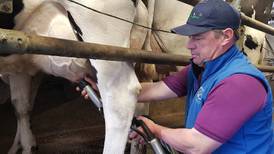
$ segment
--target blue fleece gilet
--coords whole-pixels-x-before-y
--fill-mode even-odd
[[[201,86],[198,85],[198,80],[194,73],[193,64],[188,73],[188,83],[187,88],[188,90],[186,112],[186,128],[193,128],[196,120],[197,116],[205,102],[211,90],[221,81],[230,76],[234,74],[247,74],[256,78],[262,82],[267,92],[267,99],[264,107],[246,122],[243,125],[234,136],[217,149],[214,153],[227,154],[244,154],[248,153],[261,154],[266,154],[271,153],[272,129],[271,130],[272,116],[272,94],[270,86],[263,73],[262,73],[253,66],[249,61],[238,49],[234,44],[229,50],[219,57],[211,61],[206,62],[204,71],[201,78],[200,84]]]

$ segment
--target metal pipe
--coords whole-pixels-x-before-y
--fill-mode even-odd
[[[274,66],[260,65],[255,65],[260,71],[265,72],[274,72]]]
[[[269,34],[274,35],[274,28],[257,20],[251,18],[245,15],[245,14],[241,12],[241,16],[242,22],[243,24],[253,28],[257,29],[261,31]]]
[[[245,15],[244,13],[240,12],[242,23],[243,24],[253,28],[257,29],[261,31],[269,34],[274,35],[274,28],[269,25],[266,24],[257,20],[251,18]],[[194,0],[196,1],[191,2],[188,0],[178,0],[178,1],[186,3],[191,5],[194,6],[200,1],[198,0]]]
[[[137,62],[148,63],[161,64],[184,65],[188,65],[190,57],[179,55],[174,55],[162,53],[155,53],[143,50],[133,49],[114,46],[104,45],[92,43],[85,43],[76,41],[61,39],[40,36],[28,34],[19,31],[0,29],[0,56],[6,54],[35,54],[52,55],[70,57],[89,58],[94,59],[98,59],[120,61]]]
[[[94,59],[99,59],[117,61],[140,62],[144,63],[161,64],[176,65],[181,66],[189,64],[190,57],[181,55],[172,54],[158,53],[142,50],[113,46],[97,44],[93,43],[87,43],[76,41],[61,39],[39,36],[37,35],[27,34],[23,32],[12,30],[0,29],[0,55],[13,54],[34,54],[51,55],[69,57],[87,58]],[[256,65],[260,70],[266,72],[274,72],[274,67],[270,66]]]

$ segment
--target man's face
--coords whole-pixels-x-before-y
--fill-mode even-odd
[[[222,45],[221,45],[223,38],[221,34],[217,37],[215,32],[213,31],[209,31],[207,32],[195,35],[189,37],[189,42],[188,40],[187,48],[191,51],[192,59],[194,63],[200,66],[204,66],[204,62],[212,60],[218,57],[220,52],[217,51],[220,51],[222,49]]]

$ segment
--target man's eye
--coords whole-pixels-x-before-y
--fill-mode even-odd
[[[201,40],[203,38],[199,37],[197,37],[192,39],[196,40]]]

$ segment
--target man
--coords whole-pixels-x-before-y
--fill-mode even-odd
[[[235,33],[240,24],[240,17],[238,12],[233,9],[230,5],[221,0],[204,0],[196,5],[193,9],[186,24],[171,30],[177,34],[189,36],[189,41],[186,47],[191,51],[192,59],[191,64],[176,74],[168,77],[162,81],[154,83],[143,83],[141,92],[138,98],[139,101],[160,100],[181,96],[187,96],[185,128],[172,129],[161,126],[144,117],[138,117],[144,121],[156,136],[177,150],[184,153],[193,153],[197,154],[202,153],[239,154],[253,153],[257,154],[270,153],[271,149],[272,135],[271,122],[272,124],[272,96],[271,89],[263,74],[253,66],[235,45],[238,36]],[[137,134],[131,133],[129,138],[135,138]]]

